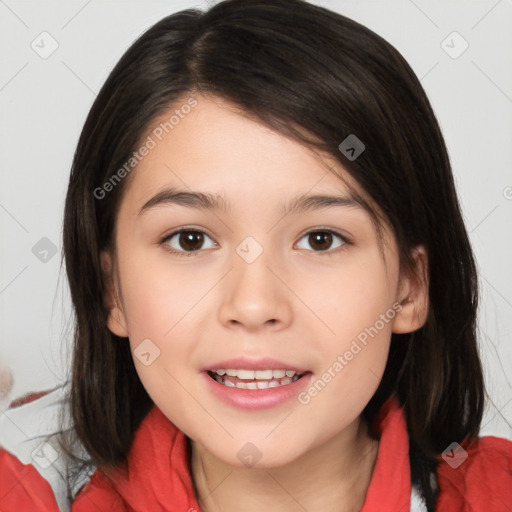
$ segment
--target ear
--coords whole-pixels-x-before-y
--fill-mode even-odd
[[[424,246],[417,246],[412,250],[412,254],[417,271],[407,276],[402,277],[397,298],[397,302],[401,304],[402,308],[396,315],[393,322],[392,333],[410,333],[422,327],[425,323],[427,318],[429,306],[428,258]]]
[[[120,304],[121,303],[114,283],[115,275],[112,255],[106,251],[101,251],[100,255],[100,259],[105,292],[104,299],[104,304],[109,313],[107,323],[108,329],[114,334],[120,337],[128,337],[128,330],[125,315]]]

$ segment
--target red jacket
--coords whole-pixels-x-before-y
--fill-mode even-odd
[[[109,512],[171,512],[202,512],[194,495],[188,462],[186,436],[171,423],[156,406],[147,415],[137,430],[129,456],[130,475],[128,479],[118,478],[113,484],[98,470],[93,470],[87,475],[74,501],[66,503],[62,487],[50,471],[61,461],[57,459],[48,465],[55,455],[49,447],[38,447],[39,455],[45,453],[48,460],[41,468],[36,462],[20,461],[11,442],[11,452],[2,440],[2,429],[7,430],[13,421],[22,421],[13,414],[20,402],[12,404],[4,417],[0,417],[0,487],[0,512],[55,512],[67,510],[74,512],[89,512],[93,510]],[[440,492],[436,512],[512,512],[512,441],[487,435],[468,449],[467,457],[458,467],[454,468],[462,459],[457,459],[457,449],[447,452],[438,469]],[[403,412],[396,401],[390,399],[383,407],[377,421],[380,437],[377,461],[361,512],[419,512],[423,510],[414,489],[411,496],[410,470],[408,455],[408,436]],[[21,406],[19,409],[33,407],[47,396]],[[29,424],[22,426],[29,430]]]

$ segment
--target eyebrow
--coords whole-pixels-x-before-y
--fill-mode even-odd
[[[175,188],[165,188],[148,200],[140,209],[138,216],[158,206],[175,205],[204,210],[229,212],[230,208],[229,202],[223,194],[213,194],[195,191],[188,191]],[[284,216],[289,214],[293,214],[336,206],[346,207],[361,208],[366,210],[366,206],[356,198],[351,195],[346,195],[336,196],[324,194],[303,194],[294,198],[288,202],[280,205],[279,213]]]

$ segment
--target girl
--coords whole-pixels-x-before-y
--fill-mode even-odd
[[[477,282],[475,263],[460,210],[445,144],[429,101],[410,67],[393,47],[370,30],[342,16],[299,0],[225,0],[204,13],[190,9],[162,19],[134,43],[111,73],[89,113],[75,153],[64,214],[64,254],[76,320],[71,383],[27,403],[15,402],[3,422],[4,449],[0,453],[0,510],[205,511],[255,510],[362,511],[511,511],[512,442],[494,437],[478,438],[484,403],[483,377],[476,342]],[[56,434],[48,428],[31,443],[16,442],[15,425],[30,438],[36,413],[43,425],[61,422]]]

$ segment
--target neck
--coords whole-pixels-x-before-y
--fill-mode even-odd
[[[365,423],[358,418],[355,422],[329,441],[318,447],[313,448],[293,461],[283,466],[268,468],[241,468],[224,463],[194,441],[190,440],[191,454],[190,462],[193,484],[198,502],[204,512],[233,512],[240,509],[241,503],[245,512],[268,510],[275,512],[299,510],[330,512],[358,512],[363,505],[376,461],[378,449],[378,441],[371,438]]]

